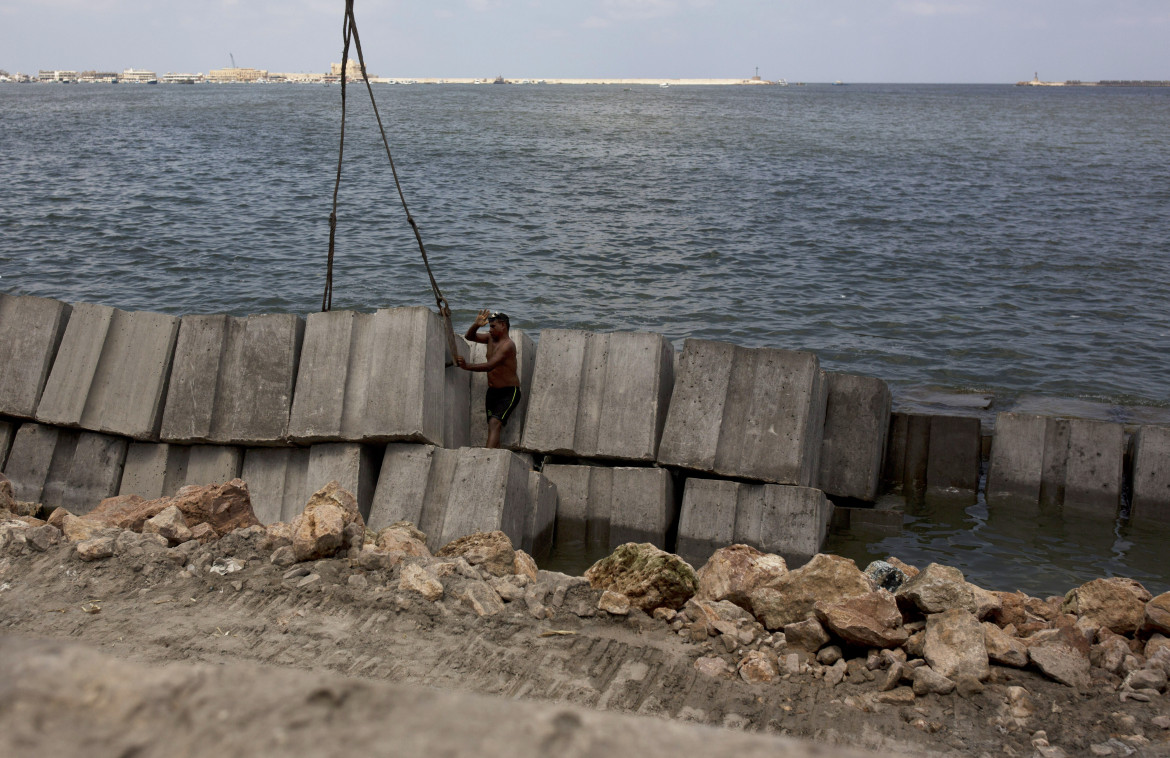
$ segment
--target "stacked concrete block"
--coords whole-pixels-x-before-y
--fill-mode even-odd
[[[520,445],[531,392],[536,357],[536,347],[532,339],[522,330],[513,329],[508,332],[516,347],[517,371],[521,384],[522,397],[520,403],[513,411],[501,434],[500,445],[505,448],[518,449]],[[487,373],[473,372],[470,378],[470,435],[468,444],[481,447],[486,444],[488,431],[484,404],[487,387]],[[487,345],[482,343],[470,343],[470,363],[484,363],[487,359]]]
[[[913,501],[919,501],[928,496],[934,499],[951,499],[974,503],[977,497],[982,461],[981,423],[978,417],[893,413],[891,419],[887,450],[882,478],[886,485]]]
[[[449,450],[426,445],[390,444],[386,449],[369,519],[369,528],[377,530],[398,521],[410,521],[426,534],[428,547],[434,551],[454,539],[478,531],[502,530],[516,546],[533,543],[540,536],[532,532],[538,523],[532,513],[534,506],[530,484],[530,465],[526,459],[509,451],[468,448]]]
[[[779,554],[793,566],[803,564],[819,551],[826,537],[833,509],[823,491],[805,487],[709,480],[689,478],[685,487],[678,536],[678,554],[700,566],[715,549],[730,544],[747,544],[765,552]]]
[[[17,499],[28,502],[40,502],[49,509],[64,507],[76,514],[87,513],[104,499],[117,493],[127,450],[126,439],[94,433],[63,429],[35,424],[23,424],[17,432],[5,468],[5,475],[12,481]]]
[[[556,536],[557,545],[569,549],[584,542],[590,548],[611,550],[627,542],[648,542],[667,550],[667,537],[677,522],[677,510],[671,473],[662,469],[641,467],[611,467],[550,464],[544,466],[542,473],[556,485],[558,498]]]
[[[879,379],[827,371],[827,397],[825,421],[817,481],[820,489],[830,495],[870,502],[876,500],[889,430],[892,398],[888,385]]]
[[[529,499],[531,504],[529,524],[526,528],[521,548],[538,561],[548,556],[551,550],[555,528],[558,495],[556,485],[540,472],[529,471]]]
[[[289,523],[302,512],[307,502],[306,485],[310,452],[310,448],[251,448],[245,451],[241,478],[247,482],[253,509],[258,519],[265,524],[280,522]]]
[[[1014,413],[1002,413],[997,416],[987,490],[989,504],[1060,507],[1066,514],[1072,512],[1113,519],[1120,504],[1124,478],[1125,428],[1117,423],[1079,419],[1066,419]]]
[[[465,424],[469,403],[466,397],[448,397],[448,372],[464,374],[449,357],[442,318],[424,307],[380,309],[371,315],[342,310],[311,314],[307,320],[289,426],[289,438],[299,442],[343,441],[358,442],[408,441],[443,445],[461,415]],[[448,418],[449,406],[454,406],[456,416]],[[454,384],[467,379],[457,375]]]
[[[129,446],[118,495],[136,494],[148,500],[171,495],[187,483],[187,468],[189,448],[165,443],[133,443]]]
[[[34,418],[52,365],[72,310],[68,304],[50,299],[28,296],[12,296],[0,293],[0,369],[0,414],[27,419]]]
[[[312,495],[331,481],[337,481],[341,486],[355,495],[359,510],[365,519],[369,519],[378,477],[378,452],[373,447],[356,443],[325,443],[311,446],[302,494],[302,509]]]
[[[2,470],[6,460],[12,441],[17,429],[15,424],[8,422],[0,422],[0,470]]]
[[[286,437],[304,325],[302,318],[288,314],[269,314],[239,318],[222,315],[194,315],[181,318],[161,431],[162,440],[185,443],[200,442],[255,445],[278,444]]]
[[[655,460],[673,385],[673,348],[662,335],[643,333],[621,333],[603,334],[572,330],[543,330],[535,364],[521,447],[532,452],[589,458],[648,462]]]
[[[455,449],[472,445],[471,428],[471,420],[473,416],[470,405],[474,378],[483,375],[469,372],[455,366],[447,366],[444,371],[445,383],[443,446]],[[470,362],[471,348],[465,340],[458,338],[454,343],[461,357]],[[482,403],[480,408],[482,416]]]
[[[750,349],[726,343],[692,339],[685,342],[658,456],[659,464],[720,475],[775,483],[812,486],[818,475],[826,408],[825,378],[815,354],[766,348]]]
[[[185,485],[195,485],[200,486],[225,483],[239,477],[243,458],[243,449],[235,446],[198,445],[189,447],[186,468]]]
[[[1170,523],[1170,427],[1160,426],[1142,426],[1137,431],[1134,442],[1133,484],[1131,519],[1137,523],[1157,522]]]
[[[158,438],[164,399],[179,322],[178,317],[146,312],[129,312],[100,305],[76,304],[73,309],[37,410],[36,418],[44,423],[121,435],[141,440],[154,440]]]

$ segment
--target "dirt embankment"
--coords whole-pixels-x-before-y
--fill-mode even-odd
[[[634,610],[622,616],[597,609],[601,593],[579,579],[536,571],[500,577],[457,557],[335,558],[277,566],[265,530],[254,526],[202,544],[193,540],[171,548],[159,536],[120,532],[111,556],[83,561],[74,542],[10,540],[0,548],[0,632],[21,638],[75,641],[139,665],[180,661],[220,664],[245,662],[300,671],[562,704],[815,740],[822,743],[892,752],[967,755],[1170,755],[1170,709],[1164,696],[1122,701],[1113,682],[1095,672],[1088,686],[1078,690],[1052,681],[1031,670],[994,666],[984,685],[942,694],[890,696],[880,691],[883,671],[866,667],[861,651],[844,651],[852,660],[844,677],[831,676],[829,667],[807,658],[769,683],[748,683],[739,673],[696,667],[697,659],[735,659],[752,650],[766,651],[783,635],[747,634],[743,648],[729,651],[728,635],[698,637],[687,627]],[[485,585],[499,590],[490,597],[479,593]]]

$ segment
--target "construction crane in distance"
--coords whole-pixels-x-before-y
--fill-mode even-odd
[[[232,64],[232,68],[238,68],[234,59],[234,55],[230,52],[229,53],[229,57],[231,60]]]

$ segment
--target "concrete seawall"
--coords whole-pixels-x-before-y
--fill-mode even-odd
[[[0,396],[0,465],[22,499],[83,513],[114,494],[163,497],[186,485],[245,478],[258,517],[266,522],[292,519],[315,490],[334,478],[356,494],[361,511],[373,528],[408,519],[425,532],[433,548],[471,531],[499,528],[538,557],[577,543],[609,550],[626,541],[648,541],[699,563],[721,545],[742,541],[801,563],[821,548],[835,505],[862,517],[882,492],[973,502],[979,493],[982,461],[991,454],[986,496],[991,509],[1061,509],[1088,517],[1113,519],[1124,505],[1133,520],[1170,523],[1170,428],[1028,414],[999,413],[989,449],[980,417],[894,412],[885,381],[824,371],[812,353],[688,339],[680,356],[662,334],[545,330],[537,341],[517,330],[522,388],[527,401],[505,429],[503,451],[468,446],[483,441],[482,378],[451,365],[439,318],[425,308],[287,315],[177,317],[0,294]],[[474,361],[481,347],[459,341],[461,354]]]

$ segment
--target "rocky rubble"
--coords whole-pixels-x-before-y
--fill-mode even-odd
[[[277,566],[287,589],[309,588],[349,569],[347,581],[353,588],[383,580],[400,605],[452,603],[478,618],[518,616],[542,621],[560,615],[600,619],[679,636],[694,653],[694,669],[701,675],[764,687],[803,678],[842,694],[845,704],[865,712],[884,706],[904,707],[911,723],[927,733],[943,728],[917,705],[932,698],[975,697],[987,687],[1013,681],[1010,671],[1031,670],[1086,697],[1110,697],[1115,702],[1161,702],[1167,695],[1170,666],[1170,592],[1154,597],[1133,579],[1096,579],[1055,598],[1034,598],[1018,593],[989,592],[966,581],[959,570],[934,564],[919,569],[892,558],[863,572],[851,560],[824,554],[791,571],[782,559],[739,544],[719,550],[697,571],[681,559],[649,544],[623,544],[579,578],[541,570],[501,532],[475,534],[455,540],[431,555],[424,534],[404,521],[374,532],[366,528],[352,495],[333,481],[314,495],[291,524],[258,525],[242,481],[184,489],[172,499],[111,498],[80,518],[57,508],[45,522],[19,509],[0,476],[0,558],[68,547],[82,563],[145,555],[144,574],[161,566],[191,574],[214,573],[228,578],[252,560]],[[1028,688],[1008,685],[992,719],[1007,734],[1037,726]],[[1103,744],[1094,755],[1120,755],[1141,740],[1128,740],[1123,726],[1114,746]],[[1031,738],[1038,755],[1060,755],[1060,749],[1038,732]]]

